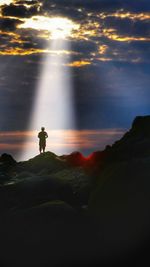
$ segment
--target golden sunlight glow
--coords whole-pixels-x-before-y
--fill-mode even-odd
[[[134,37],[130,36],[120,36],[116,34],[114,34],[110,36],[110,39],[121,42],[125,42],[136,41],[150,41],[150,38],[146,37],[136,37],[132,36]]]
[[[115,41],[124,42],[139,41],[150,41],[150,37],[136,36],[125,36],[117,34],[117,31],[115,29],[111,29],[111,28],[109,29],[104,29],[103,32],[104,36],[105,36],[110,39]]]
[[[16,3],[21,4],[17,2],[21,2],[18,0],[0,0],[0,6],[3,5],[8,5],[13,3],[14,4],[18,4]],[[32,0],[26,0],[26,2],[32,2]],[[24,5],[26,5],[25,2]]]
[[[113,17],[123,19],[129,19],[134,21],[135,20],[143,21],[146,20],[150,20],[150,13],[146,12],[147,13],[136,13],[126,12],[122,10],[120,10],[114,13],[102,13],[98,16],[101,17],[103,19],[107,18],[108,17]]]
[[[108,46],[106,45],[100,45],[99,48],[99,54],[103,54],[101,55],[105,54],[108,48]]]
[[[8,5],[14,2],[13,0],[0,0],[0,6],[4,5]]]
[[[58,54],[56,55],[78,55],[79,53],[72,51],[62,50],[56,51],[58,50],[42,49],[31,48],[27,50],[22,48],[16,47],[17,48],[10,47],[12,48],[7,48],[2,51],[0,51],[0,55],[18,55],[23,56],[35,54],[43,54],[45,53],[54,55]]]
[[[26,50],[22,48],[16,47],[17,48],[10,47],[12,48],[7,48],[3,51],[0,51],[0,55],[15,55],[13,56],[18,55],[22,56],[36,54],[41,53],[45,53],[43,52],[47,53],[47,49],[46,51],[42,49],[37,49],[31,48],[27,50]]]
[[[65,151],[66,148],[70,154],[73,150],[76,151],[80,146],[80,149],[90,149],[88,148],[97,149],[98,146],[100,149],[104,149],[107,144],[112,144],[116,140],[122,137],[126,130],[127,129],[117,129],[113,128],[111,129],[83,130],[60,129],[56,130],[52,130],[48,131],[47,150],[51,150],[55,153],[61,155],[60,150]],[[37,139],[38,131],[15,131],[9,132],[0,132],[0,149],[6,152],[6,151],[10,152],[15,155],[17,150],[18,152],[22,149],[27,149],[28,151],[32,149],[35,151],[37,150]],[[24,143],[24,138],[31,138],[27,143]],[[18,160],[20,160],[20,156],[14,157]]]
[[[18,26],[18,28],[25,28],[23,29],[29,28],[31,29],[48,31],[50,34],[50,38],[53,39],[64,39],[69,36],[71,36],[72,31],[75,30],[79,29],[79,25],[74,23],[74,22],[69,19],[60,17],[54,17],[36,16],[31,17],[33,18],[23,19],[24,23]]]
[[[92,64],[91,63],[90,61],[86,61],[80,60],[82,61],[76,61],[66,64],[67,66],[72,67],[82,67],[88,65]]]
[[[100,57],[96,59],[103,62],[108,62],[113,60],[113,58],[108,57],[110,58],[106,57]]]

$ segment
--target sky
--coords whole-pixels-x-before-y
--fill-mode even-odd
[[[65,154],[65,147],[70,147],[69,153],[76,148],[86,155],[95,150],[100,150],[117,140],[130,128],[135,117],[150,114],[150,92],[149,88],[150,80],[149,70],[150,64],[150,4],[149,0],[51,0],[0,0],[0,120],[0,153],[8,152],[15,156],[26,146],[25,141],[27,137],[32,135],[32,144],[35,148],[39,145],[36,136],[29,125],[37,92],[37,88],[41,78],[41,73],[46,63],[45,58],[63,58],[61,70],[70,76],[72,87],[74,118],[75,123],[64,127],[58,125],[57,129],[51,129],[48,149],[58,153],[60,146]],[[65,40],[58,52],[51,43],[60,39]],[[60,134],[64,137],[62,142],[57,141]],[[53,116],[49,112],[49,121]],[[28,142],[28,150],[30,145]]]

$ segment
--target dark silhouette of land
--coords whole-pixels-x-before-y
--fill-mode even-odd
[[[10,155],[4,154],[0,157],[0,226],[1,266],[47,266],[127,266],[131,264],[145,266],[149,261],[150,229],[150,122],[150,116],[137,117],[134,121],[130,130],[118,141],[111,146],[107,146],[104,151],[98,151],[86,158],[79,152],[75,152],[69,155],[58,156],[51,152],[47,152],[27,161],[21,162],[16,162]]]
[[[46,131],[45,133],[45,128],[43,127],[41,127],[41,132],[38,133],[39,143],[39,147],[40,155],[43,150],[43,154],[45,152],[46,144],[46,140],[48,137],[48,135]]]

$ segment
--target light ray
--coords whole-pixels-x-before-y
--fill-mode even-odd
[[[42,63],[42,70],[39,77],[39,81],[37,85],[37,89],[35,97],[35,100],[32,111],[32,115],[29,124],[29,131],[40,131],[41,127],[45,127],[45,130],[50,133],[49,136],[49,140],[47,150],[52,150],[51,140],[51,132],[55,130],[74,129],[75,127],[75,120],[73,104],[73,92],[71,78],[71,68],[67,67],[67,64],[70,60],[70,54],[65,54],[59,53],[63,49],[70,50],[68,41],[62,38],[58,39],[54,39],[49,41],[49,45],[48,49],[52,50],[59,52],[52,54],[46,54]],[[37,149],[31,146],[30,150],[25,148],[20,156],[20,159],[23,160],[35,156],[38,152],[38,139],[36,136],[37,140]],[[69,153],[67,144],[65,148],[59,145],[63,143],[63,135],[60,135],[57,141],[59,147],[59,154]],[[31,136],[25,141],[28,143],[30,142]]]

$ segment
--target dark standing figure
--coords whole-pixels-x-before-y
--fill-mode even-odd
[[[41,128],[41,132],[38,133],[39,143],[39,147],[40,155],[43,149],[43,154],[45,152],[46,142],[46,138],[48,138],[48,135],[46,131],[45,133],[45,129],[44,127]]]

